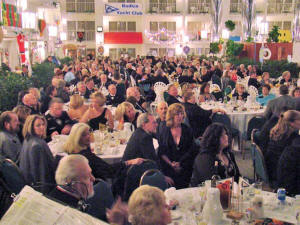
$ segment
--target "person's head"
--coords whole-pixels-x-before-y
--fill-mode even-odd
[[[208,150],[213,154],[215,155],[219,153],[222,150],[230,146],[230,140],[229,133],[227,129],[223,124],[219,123],[213,123],[207,127],[203,135],[201,145],[203,149]]]
[[[77,84],[77,88],[80,93],[85,93],[86,91],[86,86],[84,82],[80,82]]]
[[[250,73],[252,70],[252,65],[248,65],[247,68]]]
[[[288,95],[289,93],[289,88],[285,85],[281,85],[279,89],[280,96],[281,95]]]
[[[19,120],[17,114],[11,111],[6,111],[2,113],[1,112],[0,119],[0,130],[3,131],[7,131],[11,133],[17,133],[19,130]]]
[[[189,91],[185,92],[183,96],[184,102],[188,102],[194,104],[196,103],[196,99],[193,92],[192,91]]]
[[[85,82],[87,88],[90,90],[94,89],[94,82],[92,77],[89,77]]]
[[[237,93],[241,95],[245,92],[245,88],[243,84],[241,84],[237,83],[236,85],[236,89]]]
[[[282,78],[285,79],[286,82],[288,82],[291,77],[291,75],[289,71],[284,71],[282,74]]]
[[[30,115],[27,117],[23,127],[22,133],[24,138],[28,138],[32,136],[37,136],[41,138],[46,138],[47,121],[46,120],[43,116],[36,114],[32,115]]]
[[[262,86],[262,92],[263,96],[268,96],[271,89],[270,85],[266,84]]]
[[[105,84],[107,82],[107,78],[106,74],[103,74],[103,72],[100,76],[100,80],[102,84]]]
[[[139,115],[137,119],[137,126],[138,128],[142,128],[144,130],[148,133],[156,133],[157,123],[154,116],[152,114],[148,113],[143,113]]]
[[[72,126],[72,127],[69,135],[67,140],[64,145],[64,151],[69,154],[72,154],[77,153],[84,149],[86,149],[89,147],[90,143],[90,128],[87,124],[83,123],[77,123]]]
[[[23,104],[30,107],[35,107],[37,104],[37,100],[35,96],[35,95],[32,94],[32,93],[29,93],[25,94],[22,100]]]
[[[250,71],[250,76],[251,78],[255,78],[256,80],[257,76],[256,72],[252,71],[251,73]]]
[[[200,94],[209,94],[210,90],[210,84],[208,82],[204,82],[201,86],[200,90]]]
[[[109,92],[111,96],[115,96],[117,91],[116,86],[115,84],[110,84],[108,87],[108,92]]]
[[[295,110],[288,110],[287,112],[281,113],[278,121],[276,125],[271,129],[270,134],[270,138],[275,141],[284,140],[288,138],[293,132],[300,129],[300,112]]]
[[[129,87],[126,92],[126,94],[127,98],[132,96],[133,97],[138,101],[139,101],[141,96],[140,97],[140,92],[138,88],[139,87],[134,86],[136,87]]]
[[[101,107],[105,104],[106,100],[106,97],[100,92],[96,92],[92,94],[90,98],[91,98],[91,103],[93,107],[97,108]]]
[[[34,95],[37,100],[40,99],[40,91],[36,88],[29,88],[28,92],[29,90],[29,94],[30,93]]]
[[[174,127],[179,126],[182,122],[183,124],[184,119],[186,116],[185,110],[183,105],[179,103],[175,103],[171,105],[170,105],[167,112],[166,119],[166,125],[169,127]]]
[[[70,99],[70,105],[69,103],[70,109],[77,109],[81,107],[84,103],[84,101],[82,97],[78,94],[75,94],[71,96]]]
[[[177,67],[176,70],[177,75],[178,74],[182,74],[182,68],[181,67]]]
[[[292,92],[292,96],[298,98],[300,98],[300,87],[296,87]]]
[[[163,191],[156,187],[151,186],[147,185],[142,185],[133,192],[129,199],[128,205],[129,209],[129,221],[134,225],[166,225],[172,222],[171,215],[169,210],[169,206],[166,204],[166,200]]]
[[[67,186],[72,187],[67,190],[74,190],[74,194],[81,198],[86,199],[92,197],[94,194],[93,184],[95,180],[94,176],[92,175],[92,171],[88,163],[88,160],[84,156],[77,154],[69,155],[64,157],[60,160],[57,168],[55,174],[55,178],[57,185],[62,186]]]
[[[161,120],[161,121],[165,121],[166,117],[167,109],[168,111],[168,106],[166,102],[159,102],[157,106],[156,111],[158,115]]]
[[[262,79],[266,81],[267,79],[268,81],[270,77],[269,72],[263,72],[262,77]]]
[[[173,85],[173,84],[169,86],[168,89],[168,94],[175,97],[178,95],[178,91],[175,85]]]
[[[59,79],[57,83],[57,88],[60,89],[64,89],[66,85],[66,81],[62,79]]]
[[[208,72],[206,67],[202,67],[201,70],[201,75],[206,75],[207,73]]]
[[[130,103],[125,101],[125,102],[122,103],[118,105],[116,109],[115,116],[116,120],[120,120],[126,116],[130,119],[128,120],[133,120],[135,117],[136,112],[134,106]]]
[[[13,112],[17,114],[19,121],[21,124],[25,124],[24,123],[26,119],[31,113],[31,109],[23,105],[17,105],[13,110]]]
[[[240,69],[243,70],[245,69],[245,65],[244,64],[240,64]]]
[[[57,94],[57,90],[55,86],[51,85],[47,87],[45,91],[46,95],[51,97],[55,97]]]
[[[58,118],[62,115],[63,111],[63,104],[64,104],[62,100],[63,99],[58,98],[54,98],[50,101],[49,105],[50,115],[56,118]]]

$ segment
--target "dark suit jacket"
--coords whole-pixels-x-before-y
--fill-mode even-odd
[[[116,95],[113,97],[109,94],[110,95],[106,96],[106,105],[111,105],[115,107],[116,107],[120,104],[125,101],[125,100],[124,96]]]
[[[167,98],[166,103],[167,101],[168,106],[172,105],[174,103],[180,103],[180,101],[176,98],[173,96],[169,95]]]
[[[279,116],[285,106],[286,107],[289,109],[295,109],[296,107],[296,102],[294,98],[288,95],[283,95],[279,97],[269,101],[267,105],[267,107],[264,113],[264,116],[268,119],[274,114],[277,116]]]

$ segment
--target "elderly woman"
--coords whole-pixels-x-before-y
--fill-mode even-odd
[[[212,101],[216,101],[215,97],[210,93],[210,84],[206,82],[204,82],[201,86],[200,91],[199,102]]]
[[[108,124],[108,128],[112,130],[113,130],[114,126],[114,124],[112,114],[110,110],[106,108],[103,107],[106,101],[106,99],[101,92],[96,92],[91,95],[91,103],[89,108],[84,114],[80,120],[81,121],[79,122],[88,123],[90,127],[94,130],[98,130],[99,128],[99,124],[104,124],[104,125]]]
[[[284,71],[282,74],[282,79],[280,80],[280,84],[284,84],[288,86],[290,85],[292,81],[290,72],[288,71]]]
[[[276,170],[278,165],[277,165],[280,157],[285,147],[289,146],[295,138],[299,137],[298,132],[300,128],[300,112],[293,110],[289,110],[281,114],[280,117],[276,125],[271,129],[270,134],[270,138],[265,155],[266,166],[268,171],[269,177],[271,181],[276,182],[277,178]]]
[[[80,95],[76,94],[73,94],[70,99],[70,103],[69,105],[70,107],[67,113],[68,113],[69,117],[73,120],[75,120],[79,121],[84,114],[88,109],[88,106],[84,105],[84,101],[82,97]]]
[[[230,145],[231,146],[227,128],[223,124],[217,123],[213,123],[206,129],[203,135],[201,146],[201,150],[195,160],[194,165],[193,173],[191,181],[191,186],[196,186],[207,180],[211,179],[213,175],[219,175],[223,179],[229,177],[234,177],[237,182],[240,174],[233,154],[230,149]]]
[[[52,154],[47,144],[44,139],[46,136],[46,132],[47,124],[46,120],[43,116],[39,115],[31,115],[27,117],[24,125],[23,130],[24,141],[20,155],[20,168],[24,176],[27,183],[30,184],[38,185],[41,187],[36,189],[45,193],[47,193],[52,189],[50,184],[55,184],[54,173],[55,175],[54,160]]]
[[[244,90],[246,89],[245,88],[243,84],[238,84],[237,82],[235,90],[232,96],[232,97],[236,97],[238,101],[239,100],[246,101],[248,96],[249,96],[248,92]]]
[[[161,163],[161,168],[165,175],[170,177],[174,180],[176,188],[187,188],[190,181],[193,160],[196,154],[195,153],[195,147],[193,137],[193,133],[191,129],[183,123],[186,116],[184,107],[180,103],[175,103],[168,107],[166,118],[166,124],[163,125],[159,131],[158,137],[159,147],[159,155]]]
[[[109,178],[116,178],[119,173],[128,166],[134,164],[140,164],[143,160],[139,158],[123,162],[119,162],[111,165],[107,163],[99,157],[95,155],[92,151],[90,147],[91,140],[90,133],[90,128],[87,124],[83,123],[76,123],[72,128],[69,136],[64,146],[64,151],[69,154],[80,154],[84,156],[88,159],[90,167],[91,167],[93,176],[97,178],[100,178],[105,180]]]
[[[261,86],[266,85],[264,84],[270,85],[271,89],[273,86],[273,85],[270,79],[270,77],[269,72],[263,72],[262,76],[261,85]]]
[[[138,188],[134,191],[130,197],[128,205],[129,209],[129,221],[134,225],[166,225],[172,222],[171,215],[169,208],[166,202],[166,199],[164,195],[163,191],[158,188],[147,185],[143,185]]]
[[[118,126],[118,130],[122,130],[124,127],[124,123],[130,123],[134,128],[135,129],[137,128],[137,124],[136,124],[139,113],[140,112],[137,112],[132,104],[128,102],[123,102],[117,106],[115,114],[115,119],[119,122]]]

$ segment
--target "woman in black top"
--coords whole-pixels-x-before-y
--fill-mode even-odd
[[[205,130],[201,144],[201,150],[195,160],[194,165],[193,174],[191,180],[191,185],[196,186],[207,180],[211,179],[213,175],[218,175],[222,179],[230,177],[234,177],[237,182],[240,175],[239,170],[237,165],[233,154],[230,149],[231,143],[230,145],[231,140],[228,135],[229,133],[227,129],[223,124],[217,123],[213,123]]]
[[[238,100],[246,101],[248,96],[250,95],[246,92],[248,91],[245,91],[245,87],[241,84],[236,84],[236,87],[234,92],[232,96],[235,97],[237,97],[237,101]]]

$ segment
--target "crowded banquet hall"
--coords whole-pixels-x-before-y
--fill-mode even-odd
[[[2,0],[1,9],[0,44],[0,224],[54,224],[173,225],[270,224],[281,225],[300,224],[300,14],[300,5],[293,1],[213,0],[99,0],[56,0]],[[283,19],[283,14],[289,14],[288,18]]]

